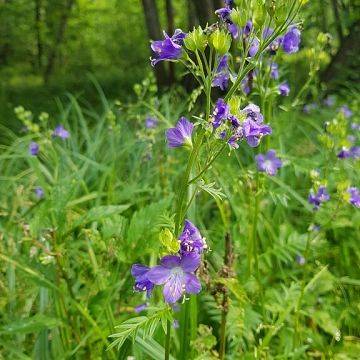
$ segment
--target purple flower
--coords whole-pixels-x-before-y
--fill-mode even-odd
[[[180,243],[180,250],[181,254],[185,254],[194,252],[197,253],[202,253],[206,246],[205,242],[196,226],[188,220],[185,221],[184,229],[179,237]]]
[[[351,117],[353,113],[347,105],[342,105],[344,106],[340,107],[340,111],[342,112],[345,117],[346,118],[347,118]]]
[[[55,137],[59,137],[63,139],[66,139],[70,137],[70,133],[61,125],[58,125],[53,132],[52,136]]]
[[[360,146],[353,146],[349,149],[345,147],[343,147],[341,151],[337,154],[337,157],[340,159],[353,158],[360,158]]]
[[[302,266],[306,263],[306,259],[301,255],[297,254],[295,259],[297,263],[301,266]]]
[[[44,190],[40,187],[39,186],[35,188],[34,193],[35,191],[35,195],[38,199],[42,199],[44,196]]]
[[[181,117],[174,128],[171,128],[166,131],[166,136],[168,144],[168,147],[172,148],[179,147],[184,145],[188,145],[191,146],[192,142],[191,138],[194,127],[194,125],[184,117]]]
[[[350,148],[351,156],[352,158],[356,159],[360,158],[360,146],[354,146]]]
[[[39,152],[39,145],[35,142],[31,142],[29,145],[28,151],[29,149],[29,154],[33,156],[37,156]]]
[[[227,7],[221,8],[215,11],[215,14],[222,20],[226,22],[227,21],[231,21],[230,18],[231,11],[230,7],[226,6]]]
[[[230,76],[228,68],[228,55],[225,55],[221,57],[219,64],[217,68],[216,74],[213,80],[212,85],[214,87],[219,87],[223,91],[228,87],[228,83],[230,78]]]
[[[251,43],[249,49],[249,55],[250,57],[254,57],[257,53],[259,49],[260,44],[259,40],[255,37],[251,40]]]
[[[307,114],[308,114],[312,111],[316,109],[318,107],[316,103],[312,103],[308,104],[305,104],[303,108],[303,112]]]
[[[173,325],[172,325],[174,329],[178,329],[180,327],[179,322],[179,321],[175,319],[173,322]]]
[[[170,255],[166,256],[161,259],[161,264],[150,269],[147,276],[151,282],[157,285],[164,285],[163,294],[166,302],[171,304],[177,302],[185,292],[196,294],[201,291],[201,286],[200,282],[194,273],[200,264],[200,255],[196,253],[190,253],[182,256],[182,257]]]
[[[288,83],[285,82],[279,85],[279,92],[281,96],[288,96],[290,92],[290,85],[289,87]]]
[[[333,106],[335,103],[335,97],[333,96],[328,96],[324,99],[323,103],[325,103],[323,104],[329,107]]]
[[[146,291],[147,293],[147,297],[149,297],[154,287],[154,284],[149,280],[148,276],[150,269],[150,268],[141,264],[133,264],[131,269],[131,273],[132,275],[135,279],[134,290],[139,292]]]
[[[270,77],[273,79],[277,80],[279,77],[278,64],[273,62],[272,62],[270,66]]]
[[[144,303],[142,304],[141,304],[135,307],[134,310],[137,313],[139,313],[143,311],[148,307],[148,303]]]
[[[282,167],[282,162],[278,157],[277,159],[275,150],[270,150],[264,155],[265,154],[260,154],[255,157],[257,163],[258,169],[260,172],[264,172],[271,176],[277,175],[276,174],[278,170],[278,169]]]
[[[349,202],[353,205],[358,208],[360,208],[360,192],[358,188],[354,187],[350,187],[348,190],[348,192],[350,195],[350,197]]]
[[[312,189],[308,198],[309,203],[314,205],[314,210],[316,210],[320,207],[321,203],[325,202],[330,200],[330,197],[325,186],[320,186],[317,193],[315,194]]]
[[[231,8],[233,6],[234,0],[224,0],[225,5]]]
[[[228,25],[228,29],[233,38],[233,39],[237,39],[239,36],[239,28],[233,23],[229,24]]]
[[[243,35],[244,39],[245,38],[249,36],[253,28],[253,24],[251,20],[248,20],[242,31]]]
[[[287,53],[290,54],[297,52],[299,50],[299,46],[301,39],[301,34],[299,30],[295,27],[291,27],[285,35],[284,35],[282,43],[283,50]]]
[[[352,130],[356,130],[360,131],[360,124],[355,123],[351,123],[351,128]]]
[[[182,47],[183,41],[186,35],[180,29],[176,29],[173,36],[169,37],[165,31],[164,34],[164,40],[159,40],[151,42],[151,48],[154,53],[154,58],[151,58],[151,66],[155,66],[158,62],[166,60],[175,60],[180,58],[182,54]]]
[[[219,127],[223,122],[223,121],[227,119],[230,114],[230,109],[229,107],[223,99],[219,98],[215,104],[215,108],[213,114],[213,120],[212,124],[215,129]]]
[[[263,30],[262,38],[263,36],[263,39],[265,39],[272,35],[274,31],[273,28],[267,27]]]
[[[153,117],[147,117],[145,121],[145,127],[148,129],[153,129],[157,127],[158,123],[158,122],[157,118]]]

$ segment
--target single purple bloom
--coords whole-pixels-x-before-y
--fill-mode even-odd
[[[249,36],[253,28],[253,24],[251,20],[248,20],[242,31],[243,35],[244,39],[245,38]]]
[[[337,155],[338,158],[341,159],[350,158],[352,156],[351,153],[350,149],[349,149],[345,147],[343,147],[339,153]]]
[[[202,253],[206,246],[205,242],[196,226],[191,222],[189,220],[185,220],[184,229],[179,237],[180,243],[180,250],[181,254],[185,254],[193,252]]]
[[[141,304],[135,307],[134,309],[135,313],[139,313],[143,311],[148,307],[148,303],[144,303],[142,304]]]
[[[340,107],[340,111],[342,112],[345,117],[346,118],[347,118],[351,117],[353,113],[347,105],[342,105],[344,106]]]
[[[329,107],[333,106],[335,103],[335,97],[333,96],[328,96],[324,99],[323,103],[325,103],[323,104]]]
[[[212,85],[214,87],[219,87],[223,92],[228,87],[228,83],[230,78],[230,74],[228,68],[228,55],[223,55],[225,56],[222,56],[219,62],[219,64],[217,68],[216,74],[213,80]]]
[[[29,154],[33,156],[37,156],[39,152],[39,145],[35,142],[31,142],[29,145]]]
[[[273,62],[272,62],[270,66],[270,77],[273,79],[277,80],[279,77],[278,64]]]
[[[226,22],[228,21],[232,21],[230,19],[231,10],[230,7],[226,6],[227,7],[221,8],[215,11],[215,14],[222,20]]]
[[[360,131],[360,124],[355,123],[351,123],[351,128],[352,130],[356,130]]]
[[[329,195],[325,186],[320,186],[317,193],[315,194],[312,189],[308,198],[309,203],[314,205],[314,210],[316,210],[320,207],[321,203],[326,202],[330,200],[330,195]]]
[[[288,83],[285,82],[279,85],[279,91],[281,96],[288,96],[290,92],[290,85],[289,87]]]
[[[277,171],[282,167],[282,162],[278,157],[277,159],[275,150],[269,150],[265,155],[263,154],[258,154],[255,158],[257,163],[258,169],[260,172],[264,172],[271,176],[272,176],[276,175]]]
[[[166,131],[166,136],[168,144],[168,147],[172,148],[179,147],[185,145],[192,145],[192,141],[191,138],[194,127],[194,125],[184,117],[181,117],[174,128],[171,128]]]
[[[249,49],[249,55],[250,57],[254,57],[257,53],[259,49],[260,45],[260,44],[259,40],[255,37],[251,40],[251,43]]]
[[[351,157],[355,159],[356,159],[360,158],[360,146],[352,146],[350,149]]]
[[[145,127],[148,129],[153,129],[157,127],[158,123],[158,122],[157,118],[153,117],[147,117],[145,121]]]
[[[229,24],[228,25],[228,29],[233,38],[233,39],[237,39],[239,36],[239,32],[240,34],[239,28],[233,23]]]
[[[148,276],[150,269],[149,267],[141,264],[133,264],[131,269],[131,273],[132,275],[135,279],[134,290],[139,292],[146,291],[147,293],[147,297],[150,297],[152,291],[154,287],[154,284],[149,280]]]
[[[274,28],[266,27],[264,30],[262,35],[263,39],[266,39],[273,34],[274,30],[272,29]]]
[[[301,266],[302,266],[306,263],[306,259],[301,255],[297,254],[295,259],[297,263]]]
[[[282,43],[283,50],[287,53],[290,54],[297,52],[299,50],[299,46],[301,39],[301,34],[299,30],[295,27],[291,27],[285,35],[284,35]]]
[[[59,137],[63,139],[66,139],[70,137],[70,133],[61,125],[58,125],[53,132],[52,136],[55,137]]]
[[[223,99],[219,98],[215,104],[215,108],[213,114],[213,120],[212,124],[215,129],[219,127],[223,122],[223,121],[227,119],[230,114],[230,109],[229,107]]]
[[[173,322],[173,325],[172,325],[174,329],[178,329],[180,327],[179,322],[179,321],[175,319]]]
[[[41,187],[37,186],[39,187],[36,187],[34,191],[36,196],[38,199],[42,199],[43,198],[45,194],[44,195],[44,191]]]
[[[200,264],[200,255],[196,253],[189,253],[182,256],[182,257],[170,255],[166,256],[161,259],[161,264],[150,269],[147,276],[151,282],[157,285],[164,285],[163,294],[166,302],[171,304],[177,302],[185,292],[196,294],[201,291],[201,286],[200,282],[194,273]]]
[[[244,121],[243,125],[244,131],[244,135],[246,139],[249,146],[253,147],[257,147],[259,144],[262,137],[266,135],[270,135],[272,132],[272,130],[270,126],[265,124],[255,122],[250,118],[249,118]]]
[[[176,29],[174,35],[170,38],[164,31],[164,40],[159,40],[151,42],[151,48],[154,53],[154,58],[150,59],[152,64],[150,65],[155,66],[158,62],[166,60],[175,60],[180,58],[182,54],[182,47],[183,41],[186,35],[180,29]]]
[[[246,116],[256,122],[261,123],[263,122],[263,115],[261,114],[259,106],[251,103],[245,107],[242,111]]]
[[[348,190],[349,195],[350,193],[350,198],[349,202],[353,205],[358,208],[360,208],[360,192],[358,188],[354,187],[350,187]]]

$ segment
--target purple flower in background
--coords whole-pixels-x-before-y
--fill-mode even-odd
[[[244,38],[249,36],[252,30],[253,26],[253,24],[251,20],[249,20],[244,27],[242,33]]]
[[[195,225],[188,220],[185,221],[184,229],[179,237],[180,243],[180,250],[181,254],[185,254],[193,252],[198,253],[202,253],[206,245],[199,231]]]
[[[161,264],[150,269],[147,276],[151,282],[157,285],[164,285],[163,293],[166,303],[175,303],[181,298],[184,292],[196,294],[201,291],[201,286],[200,282],[194,273],[200,264],[200,255],[196,253],[190,253],[182,256],[182,257],[170,255],[166,256],[161,259]]]
[[[325,103],[323,104],[329,107],[333,106],[335,103],[335,96],[328,96],[324,99],[323,103]]]
[[[351,156],[352,158],[356,159],[360,158],[360,146],[354,146],[350,148]]]
[[[273,62],[272,62],[270,66],[270,77],[273,79],[277,80],[279,77],[278,64]]]
[[[315,194],[312,189],[308,198],[309,203],[314,205],[314,210],[316,210],[320,207],[321,203],[325,202],[330,200],[330,197],[325,186],[320,186],[317,193]]]
[[[230,15],[231,11],[230,7],[226,6],[227,7],[221,8],[215,11],[215,14],[222,20],[226,22],[228,21],[232,21],[230,19]]]
[[[173,325],[172,325],[174,329],[178,329],[180,327],[179,322],[179,321],[175,319],[173,322]]]
[[[192,145],[192,143],[191,138],[194,127],[194,125],[184,117],[181,117],[174,128],[171,128],[166,131],[166,136],[168,144],[168,147],[172,148],[179,147],[185,145]]]
[[[350,158],[351,157],[351,153],[350,149],[349,149],[345,147],[343,147],[341,151],[337,154],[337,157],[340,159]]]
[[[153,129],[157,127],[158,123],[158,122],[157,118],[153,117],[147,117],[145,121],[145,127],[148,129]]]
[[[342,112],[345,117],[346,118],[347,118],[351,117],[353,113],[347,105],[342,105],[344,106],[340,107],[340,111]]]
[[[28,151],[29,149],[29,154],[33,156],[37,156],[39,152],[39,145],[35,142],[31,142],[29,145]]]
[[[213,120],[212,124],[215,129],[219,127],[222,123],[223,121],[227,119],[230,114],[230,110],[229,107],[223,99],[219,98],[215,104],[215,108],[213,114]]]
[[[144,303],[142,304],[141,304],[135,307],[134,309],[135,313],[139,313],[143,311],[148,307],[148,303]]]
[[[229,24],[228,25],[228,29],[233,38],[233,39],[237,39],[239,36],[239,28],[233,23]]]
[[[39,186],[35,188],[34,193],[35,191],[35,195],[38,199],[42,199],[44,196],[44,190],[40,187]]]
[[[212,85],[214,87],[219,87],[223,91],[228,87],[228,83],[230,78],[230,76],[228,68],[228,55],[225,55],[221,57],[219,64],[217,68],[216,74],[213,80]]]
[[[278,170],[278,169],[282,167],[282,162],[278,157],[277,159],[275,150],[269,150],[265,155],[263,154],[258,154],[255,158],[257,163],[258,169],[260,172],[264,172],[271,176],[275,176]]]
[[[285,35],[284,35],[282,43],[283,50],[287,53],[290,54],[297,52],[299,50],[299,46],[301,39],[301,34],[299,30],[295,27],[291,27]]]
[[[263,32],[262,37],[263,35],[263,39],[265,39],[272,35],[274,31],[273,28],[267,27],[266,27]]]
[[[303,108],[303,112],[307,114],[308,114],[312,111],[316,109],[318,107],[316,103],[312,103],[308,104],[305,104]]]
[[[285,82],[279,85],[279,92],[281,96],[288,96],[290,92],[290,87],[287,82]]]
[[[180,58],[182,54],[182,47],[183,41],[186,35],[180,29],[176,29],[173,36],[169,37],[165,31],[164,34],[164,40],[159,40],[151,42],[151,48],[154,53],[154,58],[151,58],[151,66],[155,66],[158,62],[166,60],[175,60]]]
[[[66,139],[70,137],[70,133],[61,125],[58,125],[53,132],[52,136],[55,137],[59,137],[63,139]]]
[[[150,268],[141,264],[133,264],[131,269],[131,273],[132,275],[135,279],[134,290],[139,292],[146,291],[147,293],[147,297],[149,297],[154,287],[154,284],[149,280],[148,275]]]
[[[241,111],[246,114],[247,117],[243,123],[243,134],[246,139],[249,146],[254,147],[258,146],[262,137],[268,135],[272,133],[272,129],[269,125],[263,124],[263,116],[260,112],[260,108],[256,105],[250,104]]]
[[[306,259],[301,255],[297,254],[295,259],[297,263],[301,266],[302,266],[306,263]]]
[[[249,55],[250,57],[254,57],[257,53],[259,49],[260,44],[259,40],[255,37],[254,37],[251,42],[249,49]]]
[[[350,197],[349,202],[353,205],[358,208],[360,208],[360,192],[358,188],[354,187],[350,187],[348,190],[348,192],[350,195]]]
[[[360,124],[355,123],[351,123],[351,128],[352,130],[356,130],[360,131]]]

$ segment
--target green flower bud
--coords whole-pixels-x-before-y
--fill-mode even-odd
[[[239,10],[239,8],[235,8],[237,9],[233,9],[230,15],[231,21],[237,26],[241,28],[245,26],[248,18],[247,13],[244,11]]]
[[[164,229],[160,232],[159,237],[159,239],[161,243],[166,249],[167,252],[174,253],[178,252],[180,248],[180,245],[178,241],[169,229]]]
[[[231,45],[231,38],[230,34],[225,32],[225,31],[217,29],[211,35],[210,39],[210,43],[215,50],[218,54],[222,55],[226,54],[229,50]]]
[[[253,20],[255,25],[259,27],[261,27],[264,23],[266,19],[266,8],[264,2],[261,0],[254,0],[253,3]]]
[[[200,52],[204,51],[207,45],[208,41],[207,37],[204,33],[201,27],[199,26],[198,28],[194,28],[194,30],[188,34],[184,40],[185,47],[189,50],[193,52],[197,50],[202,51]]]

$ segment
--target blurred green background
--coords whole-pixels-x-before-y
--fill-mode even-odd
[[[214,20],[214,10],[222,5],[222,0],[48,0],[0,0],[0,122],[15,128],[13,108],[20,104],[32,111],[40,110],[51,112],[57,110],[56,99],[64,97],[66,92],[70,92],[96,106],[98,97],[88,75],[93,74],[104,90],[105,94],[111,98],[126,101],[132,93],[132,87],[151,71],[149,42],[150,38],[160,37],[162,28],[171,32],[174,28],[191,29],[194,25],[207,23]],[[357,56],[359,48],[359,2],[346,0],[319,0],[308,2],[305,8],[304,34],[303,38],[305,42],[313,41],[319,32],[330,33],[331,39],[321,76],[326,89],[351,89],[359,83]],[[165,85],[172,84],[176,79],[172,70],[162,65],[158,68],[165,79]],[[300,80],[308,75],[305,66],[302,71],[296,73]],[[146,23],[146,14],[151,20]]]

